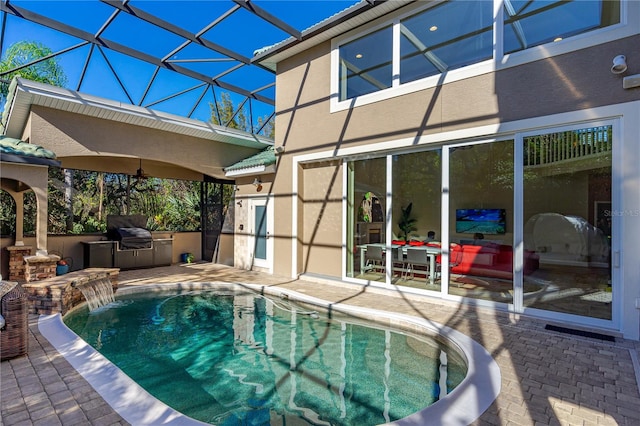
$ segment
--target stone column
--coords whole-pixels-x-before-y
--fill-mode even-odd
[[[26,267],[24,258],[32,254],[32,246],[8,246],[7,249],[9,253],[9,280],[11,281],[26,282]]]

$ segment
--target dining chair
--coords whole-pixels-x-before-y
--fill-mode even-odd
[[[385,268],[384,261],[384,256],[383,251],[381,246],[377,245],[371,245],[367,245],[367,247],[365,254],[366,264],[367,270],[370,268],[374,270],[379,268],[383,273]]]
[[[410,270],[412,279],[415,277],[415,272],[416,266],[425,268],[424,272],[426,281],[430,280],[429,279],[429,265],[430,265],[428,253],[426,249],[412,248],[408,247],[406,251],[407,256],[406,261],[407,266],[406,273],[408,277],[408,275]]]
[[[392,265],[394,272],[399,270],[401,274],[401,278],[404,278],[404,274],[406,270],[406,263],[404,258],[403,247],[392,247],[392,261],[393,265]],[[401,266],[396,266],[399,264]]]

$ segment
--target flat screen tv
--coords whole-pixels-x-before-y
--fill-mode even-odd
[[[456,233],[471,233],[494,234],[505,234],[506,230],[506,209],[456,209]]]

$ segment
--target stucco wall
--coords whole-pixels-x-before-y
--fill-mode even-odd
[[[179,179],[202,180],[202,173],[224,179],[224,168],[256,153],[256,149],[234,146],[217,142],[109,120],[75,114],[68,112],[37,106],[33,106],[30,118],[30,142],[40,145],[55,152],[63,167],[119,173],[135,174],[140,165],[138,158],[143,158],[142,166],[146,173],[153,176]]]
[[[342,173],[328,186],[327,181],[332,179],[332,167],[291,170],[291,157],[319,151],[326,151],[445,132],[626,102],[640,99],[639,90],[623,90],[621,77],[610,73],[611,60],[617,53],[636,51],[640,41],[640,36],[634,36],[570,53],[458,81],[374,103],[332,113],[330,109],[331,43],[326,42],[278,64],[277,88],[276,145],[285,145],[286,151],[280,159],[274,194],[278,197],[276,216],[288,219],[292,211],[289,194],[297,194],[297,230],[289,230],[290,221],[277,221],[275,231],[285,237],[290,231],[298,234],[297,247],[297,271],[340,276],[341,254],[335,245],[341,241],[339,231],[343,221],[341,207]],[[276,268],[285,271],[291,268],[289,257],[284,253],[276,257]],[[321,220],[311,223],[311,217],[320,217],[318,200],[335,200],[335,205],[324,204]],[[628,56],[629,70],[640,70],[640,58]],[[278,244],[285,249],[292,244],[284,238]],[[298,188],[291,187],[294,172],[298,177]],[[320,243],[317,248],[309,249],[310,243]],[[320,235],[323,241],[311,241]]]
[[[72,265],[72,270],[84,269],[84,251],[83,242],[99,241],[105,239],[102,234],[85,234],[83,235],[49,235],[47,240],[49,253],[57,254],[66,259],[71,258]],[[201,232],[153,232],[152,234],[154,239],[172,238],[172,263],[176,263],[180,262],[180,254],[187,252],[193,253],[196,261],[201,260]],[[4,237],[0,240],[1,260],[0,265],[3,278],[8,276],[8,254],[5,248],[14,244],[14,239],[11,237]],[[32,254],[35,254],[35,237],[25,237],[24,242],[25,246],[33,246]]]
[[[299,256],[299,270],[303,273],[309,272],[335,276],[341,276],[341,264],[333,260],[341,258],[342,238],[342,168],[340,162],[310,164],[302,168],[302,179],[300,185],[301,190],[299,198],[300,208],[300,231],[299,239],[301,246],[301,256]]]
[[[305,53],[286,60],[278,66],[277,87],[277,144],[287,145],[288,153],[350,146],[397,139],[553,114],[636,100],[639,96],[637,90],[623,90],[620,76],[610,73],[611,62],[614,52],[634,52],[640,42],[640,35],[574,52],[467,79],[343,111],[331,113],[329,107],[331,63],[329,41]],[[640,58],[629,57],[628,64],[630,69],[640,69]]]

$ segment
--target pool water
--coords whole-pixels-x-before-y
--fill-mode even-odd
[[[308,424],[313,425],[375,425],[400,419],[424,408],[450,392],[464,379],[467,369],[462,356],[438,340],[364,324],[356,318],[329,316],[278,298],[271,299],[252,293],[243,294],[207,291],[168,294],[140,294],[117,298],[115,303],[91,312],[85,306],[64,316],[65,324],[154,396],[173,408],[193,418],[213,424],[226,425]]]

